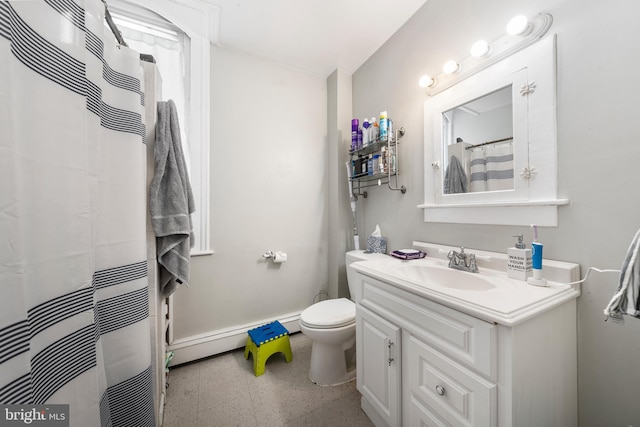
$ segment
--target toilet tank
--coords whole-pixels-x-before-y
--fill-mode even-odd
[[[351,268],[351,264],[354,262],[371,260],[376,259],[390,259],[391,257],[385,254],[377,253],[367,253],[363,250],[354,250],[346,253],[345,257],[347,273],[348,286],[350,294],[350,299],[355,302],[356,298],[355,292],[357,292],[355,281],[356,271]]]

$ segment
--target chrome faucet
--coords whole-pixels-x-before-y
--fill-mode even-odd
[[[476,262],[476,258],[475,254],[468,254],[464,252],[464,247],[461,247],[459,252],[452,250],[448,253],[447,257],[449,260],[449,267],[463,271],[475,273],[479,272]]]

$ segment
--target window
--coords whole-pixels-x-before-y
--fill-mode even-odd
[[[163,99],[174,99],[179,110],[181,129],[185,151],[188,155],[190,178],[196,205],[196,211],[193,216],[195,244],[191,255],[210,254],[209,192],[210,100],[210,42],[217,43],[217,23],[219,12],[218,8],[199,0],[183,0],[179,3],[169,0],[109,0],[109,9],[113,16],[122,20],[118,25],[123,34],[129,33],[129,39],[125,35],[125,40],[133,49],[152,54],[147,49],[143,50],[138,43],[144,43],[145,37],[153,37],[149,41],[158,54],[156,59],[163,81]],[[164,89],[170,79],[176,79],[184,88],[184,95],[181,108],[179,101],[180,96],[173,89]],[[166,54],[172,64],[160,64],[160,58]]]
[[[161,22],[152,23],[149,19],[120,15],[114,12],[112,17],[128,46],[141,53],[152,55],[162,78],[162,100],[173,100],[177,108],[180,126],[182,142],[188,167],[190,170],[189,142],[185,125],[188,121],[188,111],[185,104],[186,100],[186,90],[188,86],[188,79],[186,79],[189,68],[187,63],[190,40],[188,36],[178,28],[159,17]]]

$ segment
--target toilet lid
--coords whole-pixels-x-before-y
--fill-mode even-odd
[[[330,328],[344,326],[354,322],[356,313],[355,305],[350,299],[343,298],[322,301],[312,305],[303,311],[300,315],[300,320],[305,324],[311,327],[322,328]]]

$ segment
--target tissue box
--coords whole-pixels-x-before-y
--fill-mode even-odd
[[[367,239],[367,248],[366,253],[382,253],[386,254],[387,250],[387,239],[384,237],[375,237],[369,236]]]

